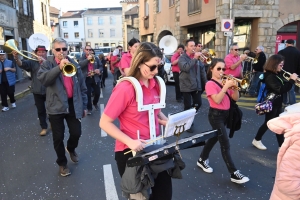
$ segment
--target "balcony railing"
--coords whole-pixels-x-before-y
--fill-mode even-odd
[[[202,3],[201,5],[202,0],[188,0],[188,14],[190,15],[196,13],[201,12]]]

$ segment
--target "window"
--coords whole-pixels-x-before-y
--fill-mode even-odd
[[[169,0],[169,7],[171,7],[175,5],[175,0]]]
[[[193,14],[201,11],[201,0],[188,0],[188,14]]]
[[[18,0],[13,0],[13,6],[18,12],[19,10],[19,4]]]
[[[74,35],[74,36],[77,40],[79,37],[79,32],[75,32]]]
[[[110,19],[110,23],[111,25],[115,25],[116,24],[116,20],[114,16],[111,16]]]
[[[93,38],[93,34],[92,29],[88,29],[88,36],[89,38]]]
[[[110,37],[115,37],[115,29],[110,29]]]
[[[87,23],[88,25],[92,25],[92,18],[90,17],[87,18]]]
[[[64,38],[68,39],[68,33],[64,33]]]
[[[63,27],[67,27],[67,21],[63,21]]]
[[[163,0],[157,0],[157,6],[156,4],[157,11],[158,12],[156,13],[161,12],[161,1]]]
[[[24,15],[28,15],[28,7],[27,0],[23,0],[23,11]]]
[[[98,25],[103,25],[104,24],[104,20],[103,17],[98,17]]]
[[[103,29],[99,29],[99,38],[104,37],[104,30]]]
[[[43,25],[47,25],[47,12],[46,5],[45,4],[41,2],[41,9],[42,19]]]
[[[74,21],[74,27],[78,27],[78,21]]]
[[[145,16],[149,16],[149,4],[148,0],[146,0],[145,3]]]
[[[95,49],[98,49],[99,48],[99,44],[97,43],[95,43]]]

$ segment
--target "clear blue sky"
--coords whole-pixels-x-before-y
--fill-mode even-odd
[[[62,11],[75,10],[81,10],[85,8],[94,8],[113,7],[121,7],[120,0],[50,0],[50,5],[59,9],[60,9],[61,7]]]

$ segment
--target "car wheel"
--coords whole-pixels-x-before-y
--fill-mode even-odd
[[[166,85],[167,84],[169,83],[167,73],[164,73],[163,78],[163,79]]]

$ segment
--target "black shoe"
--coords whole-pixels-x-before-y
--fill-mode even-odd
[[[95,106],[94,104],[95,110],[99,111],[99,107],[96,103]]]
[[[208,159],[204,161],[200,158],[199,158],[197,162],[197,167],[198,165],[201,169],[202,168],[203,171],[207,173],[212,173],[213,171],[213,167],[212,169],[209,165],[209,161]]]
[[[59,166],[59,171],[61,176],[66,177],[64,176],[69,176],[71,173],[67,165],[63,166]]]
[[[239,172],[239,170],[235,171],[232,175],[231,173],[231,180],[232,182],[240,184],[248,182],[250,179]]]
[[[76,154],[75,149],[74,152],[69,152],[66,146],[66,151],[69,153],[70,157],[70,158],[74,163],[78,163],[79,159],[78,158],[77,152]]]

